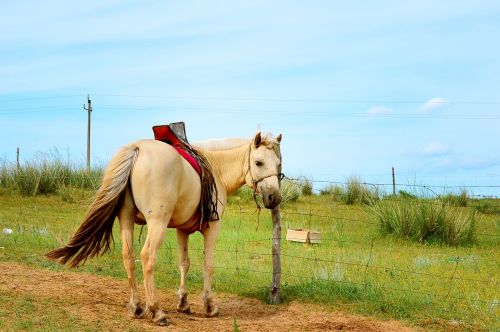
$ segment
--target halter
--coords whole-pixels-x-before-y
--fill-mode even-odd
[[[251,164],[250,157],[252,149],[252,147],[253,141],[249,146],[248,163],[248,167],[247,172],[245,173],[245,177],[249,173],[252,180],[252,181],[254,192],[254,197],[256,194],[257,184],[267,178],[275,176],[278,178],[279,184],[281,184],[281,182],[285,176],[282,172],[278,172],[277,174],[273,174],[266,176],[264,176],[256,180],[253,176],[251,170]],[[280,163],[282,161],[281,156],[279,156]],[[280,166],[280,171],[281,171],[281,164]]]
[[[281,182],[285,176],[281,171],[281,160],[282,160],[281,156],[278,156],[280,160],[280,169],[279,167],[280,172],[266,176],[260,178],[256,180],[253,176],[251,170],[251,162],[250,157],[252,149],[252,147],[253,141],[249,146],[248,163],[248,167],[247,172],[245,173],[245,177],[249,173],[252,180],[253,190],[253,197],[257,207],[258,213],[258,217],[257,228],[259,224],[261,207],[257,200],[257,184],[267,178],[275,176],[278,178],[279,185],[281,185]]]

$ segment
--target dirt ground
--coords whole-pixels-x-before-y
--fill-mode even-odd
[[[129,317],[126,307],[128,296],[128,286],[126,281],[84,273],[64,272],[55,272],[13,263],[0,263],[0,290],[22,296],[28,295],[38,299],[47,300],[53,305],[60,305],[65,310],[76,313],[79,319],[91,321],[100,320],[105,330],[124,330],[123,324],[136,330],[157,331],[232,331],[235,319],[240,331],[332,331],[336,330],[359,331],[414,331],[414,329],[407,327],[396,321],[380,321],[373,318],[333,311],[321,306],[294,302],[286,305],[274,306],[264,304],[257,300],[225,294],[216,294],[216,302],[219,306],[221,313],[220,317],[207,319],[202,316],[203,308],[200,294],[191,294],[189,298],[193,315],[180,314],[175,311],[177,296],[173,290],[159,290],[157,295],[172,324],[166,327],[158,327],[146,319],[137,320]],[[116,324],[116,317],[123,317],[121,324]]]

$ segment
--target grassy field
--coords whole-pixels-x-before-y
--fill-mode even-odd
[[[336,201],[329,195],[299,196],[296,201],[285,204],[283,208],[283,238],[287,228],[308,228],[321,231],[324,240],[321,244],[309,245],[282,241],[282,293],[285,301],[297,299],[334,306],[343,310],[372,315],[384,318],[390,317],[407,321],[415,325],[434,328],[442,326],[492,330],[499,327],[500,220],[496,214],[479,214],[477,222],[477,241],[473,244],[455,247],[436,244],[427,244],[381,235],[378,223],[368,207],[361,205],[349,205]],[[44,258],[43,254],[59,245],[59,240],[67,240],[73,230],[78,226],[92,196],[92,191],[68,188],[58,194],[24,197],[7,188],[0,188],[0,228],[12,228],[12,234],[0,233],[0,260],[20,262],[33,266],[57,270],[64,268]],[[259,298],[265,301],[271,276],[271,228],[270,213],[263,210],[258,224],[254,202],[236,197],[231,200],[223,221],[222,231],[218,240],[213,286],[215,290]],[[160,288],[177,288],[179,279],[175,233],[169,229],[158,263],[157,283]],[[118,224],[115,224],[115,249],[98,259],[91,260],[78,270],[125,279],[119,248]],[[191,268],[188,279],[189,290],[198,291],[202,286],[202,235],[191,236],[190,247]],[[141,248],[136,227],[136,253]],[[464,210],[471,207],[455,207]]]

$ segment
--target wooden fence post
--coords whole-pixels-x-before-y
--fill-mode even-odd
[[[393,193],[394,197],[396,195],[396,191],[395,176],[395,170],[393,166],[392,169],[392,181]]]
[[[280,251],[281,243],[281,218],[280,207],[279,205],[272,210],[273,233],[272,246],[272,257],[273,267],[272,282],[270,292],[270,304],[279,304],[280,302],[281,267]]]
[[[17,147],[16,152],[16,168],[18,172],[20,168],[19,154],[20,153],[19,151],[19,147]]]

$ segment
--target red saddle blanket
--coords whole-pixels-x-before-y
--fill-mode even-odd
[[[166,143],[172,146],[195,170],[201,178],[202,171],[200,166],[195,158],[185,150],[182,148],[183,144],[180,139],[176,136],[168,125],[160,125],[158,126],[154,126],[153,129],[155,139]]]

